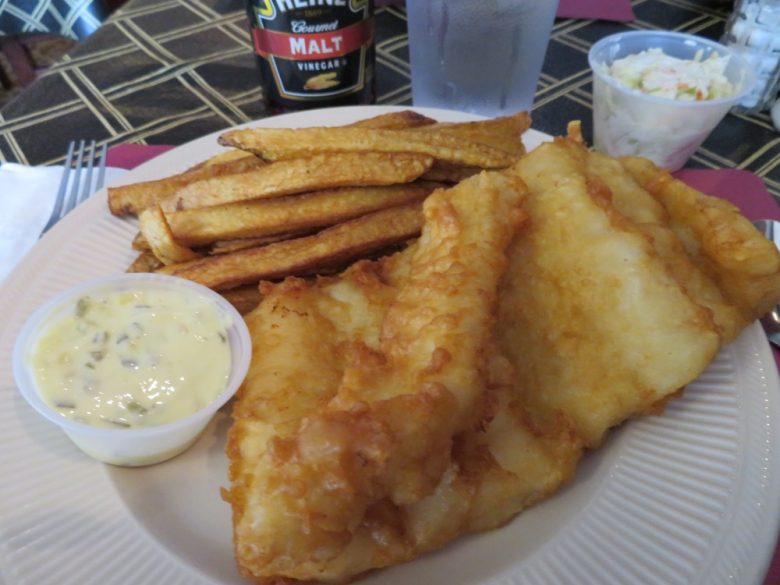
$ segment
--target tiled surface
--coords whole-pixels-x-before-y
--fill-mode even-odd
[[[69,140],[82,137],[95,138],[110,145],[128,142],[156,144],[181,144],[202,134],[266,115],[246,23],[243,0],[131,0],[99,30],[31,86],[19,98],[0,110],[0,159],[42,164],[60,161]],[[535,129],[554,134],[562,133],[570,119],[582,119],[586,139],[591,137],[591,77],[587,64],[587,52],[592,43],[606,35],[628,29],[666,29],[690,32],[715,39],[719,38],[732,3],[712,0],[633,0],[636,20],[626,25],[613,22],[557,19],[540,81],[533,116]],[[780,197],[780,136],[773,128],[767,114],[753,116],[729,115],[693,157],[690,166],[714,168],[746,168],[760,175],[774,195]],[[402,9],[391,6],[377,10],[377,75],[379,104],[411,104],[405,15]]]

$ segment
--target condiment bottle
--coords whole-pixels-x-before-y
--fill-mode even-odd
[[[247,11],[266,102],[273,112],[336,106],[368,104],[375,102],[374,0],[247,0]]]

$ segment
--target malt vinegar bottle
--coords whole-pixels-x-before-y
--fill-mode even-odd
[[[247,0],[247,10],[266,103],[274,112],[334,106],[369,104],[375,102],[375,88],[374,11],[373,0]]]

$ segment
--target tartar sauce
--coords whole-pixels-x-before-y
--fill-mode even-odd
[[[614,61],[611,66],[606,66],[607,74],[628,87],[649,95],[678,100],[690,100],[695,101],[715,99],[730,96],[736,89],[728,80],[724,72],[730,58],[713,53],[706,59],[702,59],[700,53],[692,60],[679,59],[665,54],[661,48],[652,48]]]
[[[227,334],[228,318],[208,299],[173,290],[104,291],[80,297],[72,313],[51,324],[41,336],[30,358],[34,375],[42,398],[64,416],[98,427],[123,428],[155,426],[185,417],[201,409],[223,390],[230,375],[231,357]]]

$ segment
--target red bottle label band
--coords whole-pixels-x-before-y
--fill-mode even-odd
[[[339,57],[355,51],[370,43],[373,38],[373,19],[366,19],[341,29],[319,33],[305,34],[285,33],[258,28],[252,28],[254,44],[256,52],[266,59],[269,55],[292,60],[318,60]]]

